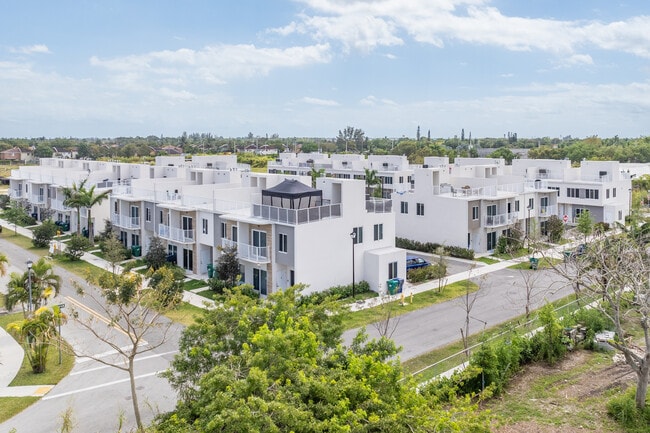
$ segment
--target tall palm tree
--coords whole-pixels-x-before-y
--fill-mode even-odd
[[[83,194],[86,190],[85,189],[85,184],[87,180],[82,180],[79,184],[73,183],[71,187],[64,187],[62,190],[65,198],[63,202],[64,205],[72,208],[76,209],[77,219],[77,234],[80,235],[81,233],[81,221],[80,210],[84,205],[83,198]]]
[[[22,307],[23,313],[26,317],[26,310],[25,306],[27,305],[29,300],[28,296],[27,281],[27,273],[22,274],[14,272],[10,273],[10,279],[7,283],[8,292],[5,296],[5,306],[9,312],[19,303]]]
[[[0,253],[0,276],[5,276],[7,271],[8,261],[6,254],[2,253]]]
[[[61,283],[61,277],[55,274],[52,264],[45,260],[45,258],[41,258],[32,265],[31,272],[32,299],[35,309],[38,309],[46,298],[57,295],[59,291]],[[27,275],[26,276],[26,280],[28,280]]]
[[[326,170],[322,168],[318,170],[312,167],[310,174],[312,181],[312,187],[315,188],[316,186],[316,182],[317,178],[324,176]]]
[[[101,204],[105,199],[109,198],[111,190],[107,190],[98,194],[95,194],[95,189],[96,185],[94,185],[89,189],[84,189],[81,193],[81,201],[83,204],[83,206],[87,208],[88,230],[89,236],[89,240],[92,246],[94,243],[94,229],[92,221],[92,216],[91,211],[93,206]]]
[[[365,168],[365,180],[368,193],[375,197],[381,197],[382,193],[381,188],[382,188],[382,184],[381,180],[379,176],[377,176],[377,171],[373,169],[369,169]],[[378,185],[379,189],[376,188]]]

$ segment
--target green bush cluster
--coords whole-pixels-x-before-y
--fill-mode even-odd
[[[305,304],[319,305],[329,298],[342,299],[352,297],[352,284],[348,285],[343,285],[335,286],[321,292],[315,292],[308,295],[301,296],[299,300],[300,305]],[[361,281],[355,284],[355,294],[365,293],[370,291],[370,285],[365,281]]]
[[[407,271],[407,281],[413,283],[417,283],[430,280],[437,279],[444,277],[447,273],[447,268],[446,264],[442,263],[434,263],[429,266],[413,269]]]
[[[32,242],[35,247],[40,248],[44,248],[49,246],[51,240],[53,239],[57,232],[58,228],[52,220],[47,220],[40,225],[36,227],[32,230],[33,235]]]
[[[470,249],[454,246],[448,246],[430,242],[425,242],[425,243],[413,240],[398,237],[395,242],[397,247],[409,250],[420,251],[433,254],[433,253],[437,253],[442,249],[444,253],[450,256],[460,258],[472,260],[474,259],[474,251]]]

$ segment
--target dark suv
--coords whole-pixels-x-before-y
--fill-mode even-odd
[[[406,269],[408,270],[420,268],[425,267],[430,265],[430,262],[429,262],[424,259],[420,257],[416,256],[407,255],[406,264]]]

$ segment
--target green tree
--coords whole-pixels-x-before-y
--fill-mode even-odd
[[[320,177],[324,176],[326,170],[322,168],[318,170],[312,167],[310,171],[311,180],[313,189],[314,188],[316,188],[316,180]]]
[[[39,144],[34,151],[34,156],[38,158],[50,158],[52,157],[54,152],[53,151],[52,147],[46,144]]]
[[[584,211],[580,213],[580,214],[577,220],[577,228],[578,232],[584,236],[584,242],[586,243],[588,236],[593,232],[593,228],[594,224],[589,211]]]
[[[94,223],[92,219],[92,208],[97,205],[101,204],[105,199],[109,198],[111,190],[104,191],[100,193],[95,193],[96,185],[92,185],[89,189],[84,189],[86,188],[80,190],[80,198],[82,206],[86,207],[87,211],[88,229],[90,245],[94,245]]]
[[[21,321],[13,322],[8,325],[8,329],[23,345],[27,357],[34,373],[42,373],[46,371],[47,354],[52,341],[56,336],[56,327],[60,321],[65,321],[66,317],[61,311],[57,305],[50,307],[42,307],[36,310],[32,316],[27,317]]]
[[[493,158],[503,158],[508,166],[512,164],[512,160],[517,158],[517,155],[513,153],[510,149],[505,147],[501,147],[488,155],[488,157]]]
[[[307,304],[298,305],[295,287],[271,294],[267,300],[247,298],[235,289],[223,305],[204,312],[202,318],[184,332],[179,353],[167,375],[179,393],[180,399],[175,410],[160,419],[156,427],[161,432],[231,432],[254,431],[277,432],[356,432],[471,431],[476,433],[489,431],[489,416],[479,412],[468,402],[456,404],[452,409],[442,408],[418,393],[410,381],[401,381],[402,375],[395,345],[387,339],[368,341],[365,333],[358,334],[349,349],[340,345],[340,317],[327,308]]]
[[[72,261],[77,261],[82,257],[84,253],[91,245],[88,239],[82,236],[75,234],[74,233],[66,244],[65,255]]]
[[[219,248],[220,254],[216,262],[215,270],[219,279],[225,281],[228,287],[233,287],[239,279],[240,273],[239,261],[237,255],[237,246],[235,245],[228,246]]]
[[[5,306],[8,311],[12,311],[15,306],[19,304],[22,306],[23,313],[26,317],[27,309],[25,308],[27,304],[28,306],[29,298],[27,284],[27,273],[22,274],[14,272],[13,271],[7,284],[8,291],[5,297]]]
[[[364,168],[365,173],[366,193],[375,197],[382,197],[383,192],[382,189],[382,183],[381,179],[377,174],[377,170]]]
[[[32,299],[34,309],[40,308],[44,301],[53,296],[57,296],[61,285],[61,277],[55,274],[54,269],[52,264],[44,258],[40,258],[37,262],[33,263],[31,271],[26,272],[25,279],[29,285],[29,273],[31,273]]]
[[[117,265],[125,259],[127,255],[126,249],[122,243],[117,237],[116,235],[111,232],[101,243],[101,249],[104,255],[104,259],[111,265],[111,269],[112,273],[116,272]],[[89,245],[91,243],[88,241]]]
[[[552,215],[547,221],[547,228],[549,240],[550,242],[557,243],[561,240],[562,236],[564,233],[564,224],[562,220],[556,215]]]
[[[79,184],[73,183],[71,187],[64,187],[62,190],[64,197],[65,197],[63,203],[65,206],[73,208],[76,210],[77,224],[77,234],[81,236],[81,217],[80,210],[84,205],[83,196],[83,192],[85,189],[85,184],[87,180],[82,180]]]
[[[182,301],[185,274],[184,270],[176,266],[162,266],[156,270],[152,270],[147,274],[150,278],[149,282],[149,286],[157,293],[158,301],[163,308],[176,305]]]
[[[2,253],[0,253],[0,276],[5,276],[7,271],[8,261],[6,254]]]
[[[166,265],[167,252],[162,241],[158,236],[153,236],[150,241],[149,249],[143,258],[148,267],[150,267],[156,270]]]
[[[32,229],[33,236],[32,241],[33,245],[38,248],[43,248],[48,246],[56,234],[58,229],[58,225],[57,227],[52,220],[47,220],[38,226]]]

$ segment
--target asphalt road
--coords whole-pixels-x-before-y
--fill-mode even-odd
[[[527,287],[532,287],[531,308],[538,308],[546,303],[572,294],[573,290],[564,280],[552,271],[525,271],[506,269],[487,274],[472,280],[480,286],[470,313],[470,335],[504,322],[525,313]],[[403,361],[413,358],[461,339],[460,329],[464,327],[466,316],[465,301],[457,299],[399,316],[391,323],[392,338],[402,349],[399,355]],[[378,338],[380,334],[376,326],[368,325],[366,331],[371,338]],[[347,345],[351,342],[358,329],[345,332],[344,340]],[[470,294],[470,302],[474,295]]]
[[[19,414],[0,425],[0,432],[7,432],[14,428],[17,433],[52,433],[60,430],[61,415],[70,409],[75,425],[74,431],[87,433],[121,431],[131,431],[135,426],[128,373],[87,358],[78,358],[70,374],[40,400]],[[165,345],[136,357],[135,367],[136,385],[143,423],[149,423],[156,414],[172,410],[176,402],[176,395],[165,379],[160,378],[156,375],[167,368],[178,348],[177,344],[182,328],[174,323]],[[100,341],[71,319],[67,324],[62,326],[62,335],[77,351],[98,356],[107,361],[113,362],[117,360],[114,350],[107,344]],[[58,267],[56,273],[62,277],[62,287],[58,296],[50,303],[65,303],[68,314],[73,307],[83,319],[89,318],[92,311],[100,312],[101,308],[88,297],[80,298],[73,287],[71,279],[83,283],[82,279]],[[37,257],[7,241],[0,239],[0,250],[8,256],[11,266],[19,268],[28,258],[37,261]],[[119,333],[101,321],[97,321],[96,329],[111,336],[111,341],[119,347],[129,346],[128,336]],[[154,334],[148,337],[148,343],[154,344],[162,337]]]

